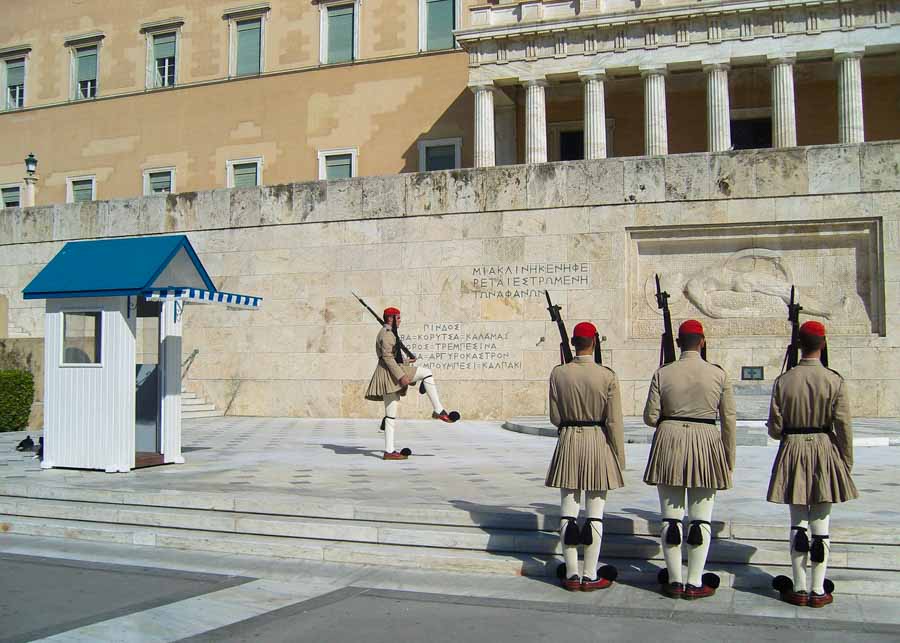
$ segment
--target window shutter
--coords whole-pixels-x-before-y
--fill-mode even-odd
[[[347,62],[353,59],[354,5],[349,5],[328,8],[328,54],[327,63]]]
[[[175,57],[176,37],[175,33],[167,33],[154,36],[154,58],[157,59],[171,57]]]
[[[166,171],[164,172],[154,172],[149,174],[150,192],[153,193],[171,192],[171,172]]]
[[[0,192],[0,196],[2,196],[2,207],[18,207],[20,204],[20,187],[5,187]]]
[[[452,31],[454,24],[454,0],[426,0],[427,21],[426,44],[427,50],[451,49],[454,45]]]
[[[440,146],[428,146],[425,150],[426,157],[425,164],[426,171],[446,170],[455,168],[455,145],[442,145]]]
[[[80,202],[91,201],[93,196],[93,181],[89,179],[87,180],[72,181],[73,202]]]
[[[23,59],[7,61],[7,86],[10,87],[24,84],[25,63]]]
[[[352,178],[352,154],[342,154],[340,155],[331,155],[326,157],[326,180]]]
[[[260,73],[261,33],[261,19],[237,22],[237,48],[236,75],[243,75],[256,74]]]
[[[243,187],[253,187],[258,185],[257,168],[257,163],[245,163],[243,164],[237,164],[233,165],[233,169],[234,187],[240,188]]]
[[[96,80],[97,76],[97,46],[77,50],[78,66],[78,81]]]

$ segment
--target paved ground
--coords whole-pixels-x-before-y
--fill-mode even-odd
[[[382,462],[383,439],[375,420],[282,419],[225,417],[186,421],[184,431],[186,465],[171,465],[118,474],[57,469],[41,470],[37,462],[12,450],[22,434],[0,434],[0,484],[43,484],[180,493],[214,492],[249,497],[264,493],[267,498],[282,494],[365,505],[455,507],[471,511],[557,511],[558,491],[543,486],[544,477],[555,443],[553,439],[504,431],[498,422],[461,422],[451,425],[432,420],[399,422],[397,445],[411,447],[415,455],[405,462]],[[900,526],[900,510],[895,501],[900,482],[900,447],[860,447],[856,447],[854,477],[862,499],[837,506],[833,512],[835,529],[854,520]],[[757,524],[782,524],[786,519],[786,508],[764,501],[775,446],[739,447],[734,489],[718,494],[715,518]],[[641,481],[650,445],[627,445],[626,488],[610,493],[607,512],[652,517],[659,513],[656,491]],[[891,432],[891,423],[885,422],[882,433]]]

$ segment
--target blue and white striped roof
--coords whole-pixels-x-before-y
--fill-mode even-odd
[[[152,301],[171,300],[181,301],[185,303],[214,304],[223,304],[230,307],[254,310],[260,307],[263,298],[253,296],[191,288],[176,288],[144,291],[145,298]]]

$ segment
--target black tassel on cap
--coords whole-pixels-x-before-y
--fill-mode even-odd
[[[576,545],[580,544],[581,540],[576,518],[567,516],[564,516],[560,519],[568,521],[568,522],[564,530],[564,545]]]
[[[664,522],[668,523],[668,526],[665,539],[666,543],[672,545],[680,545],[682,541],[680,527],[682,521],[675,519],[664,519]]]
[[[824,540],[828,539],[829,535],[813,535],[812,545],[809,550],[810,552],[810,558],[813,563],[822,563],[825,559],[825,545]]]
[[[793,541],[793,547],[796,552],[805,553],[810,551],[810,543],[805,528],[796,526],[791,528],[797,532]]]
[[[687,540],[688,545],[698,546],[703,544],[703,533],[701,527],[702,524],[710,524],[708,521],[694,520],[691,524]]]

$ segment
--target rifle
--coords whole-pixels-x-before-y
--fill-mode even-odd
[[[662,366],[674,362],[676,359],[671,317],[668,305],[668,298],[671,296],[666,292],[661,290],[660,280],[658,274],[655,275],[656,291],[656,297],[658,308],[663,311],[664,332],[661,337],[660,354],[659,365]]]
[[[404,363],[403,353],[412,361],[416,360],[416,356],[404,345],[398,334],[396,324],[396,318],[394,318],[391,329],[396,339],[394,359],[399,363]],[[363,305],[383,327],[385,320],[366,304],[366,302],[355,293],[351,294]]]
[[[545,294],[548,305],[548,311],[550,314],[551,320],[557,324],[561,340],[560,345],[560,355],[561,363],[569,363],[573,361],[573,357],[565,324],[560,314],[561,306],[552,304],[549,293],[546,289]]]
[[[783,363],[782,372],[786,372],[797,365],[799,360],[799,315],[802,310],[802,306],[795,302],[795,288],[792,284],[791,290],[790,301],[788,305],[788,320],[791,325],[791,339],[786,351],[785,357]]]

